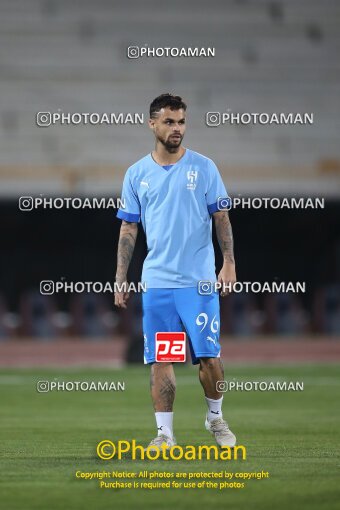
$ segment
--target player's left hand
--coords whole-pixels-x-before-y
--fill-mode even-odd
[[[236,282],[236,275],[235,264],[230,262],[224,262],[223,266],[218,276],[218,282],[222,285],[220,295],[223,297],[229,294],[232,289],[233,284]],[[224,288],[222,287],[227,285],[232,288],[229,290],[228,288]]]

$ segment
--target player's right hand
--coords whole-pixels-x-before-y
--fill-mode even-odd
[[[127,308],[127,302],[129,298],[130,297],[128,292],[118,292],[116,293],[115,294],[115,298],[114,302],[115,306],[122,308]]]
[[[115,297],[114,302],[115,306],[122,308],[127,308],[127,302],[130,296],[129,292],[127,292],[122,289],[123,291],[121,292],[115,292]],[[127,282],[124,282],[123,286],[125,283],[127,289]]]

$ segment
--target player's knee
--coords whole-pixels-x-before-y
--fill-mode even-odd
[[[209,370],[213,370],[218,362],[218,358],[200,358],[200,362],[201,368]]]
[[[172,367],[173,363],[169,362],[154,362],[153,364],[152,362],[151,369],[154,371],[165,371],[169,369],[169,367]]]

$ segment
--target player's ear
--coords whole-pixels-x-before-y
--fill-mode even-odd
[[[148,122],[149,128],[153,130],[155,125],[155,120],[151,118],[148,120]]]

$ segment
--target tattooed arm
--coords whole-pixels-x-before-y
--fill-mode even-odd
[[[121,285],[127,282],[127,273],[134,249],[138,231],[138,227],[137,223],[130,223],[122,220],[119,239],[117,256],[117,260],[116,283]],[[129,297],[129,292],[115,292],[115,305],[126,309],[127,305],[126,303]]]
[[[223,257],[223,265],[218,277],[218,281],[222,284],[234,284],[236,280],[233,239],[232,229],[228,213],[227,211],[219,211],[213,214],[215,223],[216,233],[219,244]],[[229,293],[226,289],[221,291],[221,297],[226,295]]]

